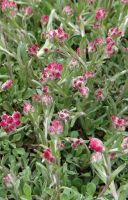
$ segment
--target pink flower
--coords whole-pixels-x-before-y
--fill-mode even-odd
[[[41,15],[41,23],[44,25],[46,25],[48,21],[49,17],[47,15],[43,15],[42,17]]]
[[[99,21],[105,17],[106,13],[106,12],[103,8],[99,8],[96,10],[95,17],[96,21]]]
[[[45,148],[42,154],[42,157],[49,162],[49,164],[53,163],[55,160],[55,158],[52,154],[50,148],[46,148],[46,150]]]
[[[94,47],[95,43],[93,41],[89,43],[88,46],[88,51],[91,53],[95,52],[94,51]]]
[[[62,121],[66,121],[69,117],[69,111],[65,109],[63,110],[58,112],[59,119],[60,118]]]
[[[47,94],[49,90],[50,89],[46,86],[42,86],[42,92],[43,94]]]
[[[96,43],[94,44],[102,44],[103,42],[104,41],[100,38],[96,37],[94,42]]]
[[[29,55],[32,56],[36,56],[38,48],[38,45],[36,43],[34,44],[30,47],[27,49],[29,50],[27,50]]]
[[[50,128],[51,129],[49,129],[51,134],[57,133],[60,134],[62,132],[63,128],[59,121],[55,119],[51,122]]]
[[[14,181],[12,176],[10,175],[12,174],[9,174],[3,177],[3,181],[4,185],[8,188],[12,187],[12,185]]]
[[[50,30],[46,35],[46,38],[50,38],[48,39],[53,40],[55,39],[59,41],[59,42],[63,42],[68,39],[68,34],[64,32],[64,31],[60,26],[59,28],[54,30]]]
[[[76,23],[79,24],[80,24],[81,20],[80,16],[77,16],[76,19]]]
[[[109,29],[108,36],[112,37],[116,37],[122,35],[122,32],[118,29],[120,28],[117,27]]]
[[[79,76],[75,78],[72,80],[72,87],[77,90],[82,87],[84,86],[84,77],[83,76]]]
[[[78,89],[78,90],[81,96],[88,97],[89,92],[89,88],[84,86]]]
[[[102,160],[102,156],[101,152],[94,152],[91,156],[91,162],[93,163],[94,162],[98,162]]]
[[[109,158],[111,159],[109,160],[114,160],[116,154],[114,153],[110,153]]]
[[[42,98],[42,102],[46,107],[52,103],[53,101],[53,100],[52,96],[44,95]]]
[[[88,71],[84,73],[83,72],[83,76],[85,79],[86,80],[89,78],[93,78],[96,74],[96,73]]]
[[[86,49],[84,47],[82,50],[82,55],[86,55]],[[77,48],[76,51],[79,56],[80,56],[80,48]]]
[[[88,0],[88,4],[90,5],[94,3],[94,0]]]
[[[17,11],[17,3],[15,1],[11,1],[11,2],[7,0],[2,0],[2,1],[0,5],[1,8],[3,12],[7,9],[10,11],[11,11],[11,13],[13,16],[16,15]]]
[[[125,119],[117,117],[118,116],[112,116],[111,121],[112,119],[112,123],[114,127],[114,128],[122,130],[125,130],[127,123],[127,121]]]
[[[128,4],[128,0],[121,0],[122,3],[127,4]]]
[[[20,112],[16,111],[14,111],[12,116],[14,120],[15,119],[16,120],[20,118],[21,116]]]
[[[83,140],[80,138],[72,138],[71,140],[71,144],[72,148],[75,148],[79,146],[80,144],[80,146],[83,145]]]
[[[21,124],[20,117],[21,116],[19,112],[15,111],[14,111],[12,115],[3,114],[1,117],[2,121],[1,119],[0,125],[4,130],[5,132],[10,133],[13,131],[15,131],[16,128]]]
[[[32,15],[33,12],[31,8],[27,6],[25,6],[24,5],[23,10],[26,15]]]
[[[26,101],[24,101],[23,106],[23,111],[25,115],[27,115],[31,112],[34,112],[34,109],[32,105]]]
[[[41,78],[41,82],[44,82],[50,79],[51,80],[55,79],[59,80],[61,75],[62,69],[63,71],[63,66],[61,64],[57,63],[49,63],[45,69],[44,70]]]
[[[36,93],[34,93],[32,97],[32,98],[35,102],[39,102],[41,100],[40,96]]]
[[[95,93],[95,96],[97,100],[104,100],[104,96],[102,90],[101,89],[97,89]]]
[[[109,57],[110,56],[112,55],[114,51],[113,50],[113,46],[115,45],[115,41],[114,43],[112,39],[109,35],[106,39],[106,44],[107,46],[106,51]]]
[[[44,48],[43,50],[46,54],[49,50],[48,48]]]
[[[103,152],[103,148],[104,150],[103,145],[101,141],[102,140],[100,140],[96,138],[91,138],[90,140],[89,147],[90,149],[96,152]]]
[[[78,66],[78,61],[76,59],[72,58],[69,64],[70,68],[71,69],[76,68],[74,67]]]
[[[1,88],[4,92],[5,91],[11,87],[13,83],[13,81],[11,80],[7,80],[6,82],[2,84]]]
[[[122,144],[121,145],[122,149],[125,149],[123,150],[128,149],[128,137],[125,137],[123,140]]]
[[[68,16],[72,15],[72,9],[70,5],[67,5],[63,8],[63,12],[67,14]]]

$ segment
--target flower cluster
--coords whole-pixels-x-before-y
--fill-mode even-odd
[[[95,39],[88,44],[88,51],[91,53],[95,52],[94,51],[95,46],[103,43],[103,39],[96,37]]]
[[[127,4],[128,4],[128,0],[121,0],[122,3]]]
[[[86,81],[88,78],[93,78],[96,74],[96,73],[89,71],[85,72],[84,71],[83,76]]]
[[[128,149],[128,137],[125,137],[123,140],[122,145],[121,143],[121,147],[125,150],[126,149]]]
[[[63,12],[69,16],[72,15],[72,9],[70,5],[66,5],[63,9]]]
[[[72,87],[80,93],[80,95],[87,97],[89,93],[89,88],[84,86],[84,82],[85,80],[83,76],[79,76],[77,77],[72,80]]]
[[[42,102],[46,107],[52,103],[53,101],[53,100],[52,96],[46,95],[45,94],[42,98]]]
[[[106,39],[106,44],[107,46],[106,51],[108,56],[111,56],[112,55],[114,51],[113,52],[113,47],[115,44],[115,43],[109,35]]]
[[[128,118],[124,117],[125,118],[120,118],[116,116],[112,116],[111,121],[112,119],[112,123],[114,127],[114,128],[122,130],[126,130],[125,129],[128,124]]]
[[[7,175],[3,177],[3,181],[4,185],[8,188],[12,187],[14,181],[12,175],[11,174],[7,174]]]
[[[64,42],[67,38],[68,40],[68,34],[66,33],[65,32],[60,26],[59,28],[54,30],[50,30],[46,35],[46,37],[50,39],[50,40],[54,40],[55,39],[59,41],[60,42]]]
[[[102,156],[101,152],[94,152],[91,156],[91,162],[93,163],[94,162],[98,162],[102,160]]]
[[[62,121],[66,121],[69,117],[69,111],[65,109],[63,110],[58,112],[59,119],[60,118]]]
[[[36,43],[34,44],[30,47],[27,49],[29,50],[27,50],[29,55],[32,56],[36,56],[37,55],[38,45]]]
[[[76,50],[76,52],[80,57],[80,52],[81,54],[80,50],[79,46]],[[85,55],[86,55],[86,49],[84,47],[82,50],[82,54]]]
[[[71,147],[74,148],[78,147],[79,145],[82,146],[83,144],[83,140],[80,138],[72,138],[71,141]]]
[[[23,111],[25,115],[27,115],[31,112],[34,112],[34,109],[32,105],[26,101],[24,101],[23,106]]]
[[[108,36],[113,38],[114,37],[121,36],[122,34],[122,32],[118,29],[120,28],[116,27],[114,28],[110,28],[108,32]]]
[[[104,100],[104,97],[102,89],[97,89],[95,93],[95,96],[97,100]]]
[[[23,8],[23,12],[27,15],[32,15],[33,12],[31,8],[27,6],[24,6]]]
[[[113,38],[121,35],[122,33],[118,28],[118,27],[114,28],[109,29],[108,34],[108,36],[106,38],[106,42],[107,48],[106,49],[108,56],[111,56],[112,55],[114,51],[113,50],[113,46],[115,45],[115,41],[114,43]]]
[[[42,17],[41,15],[41,23],[44,25],[46,25],[48,21],[49,17],[47,15],[43,15]]]
[[[1,90],[5,91],[11,87],[13,83],[13,81],[11,80],[7,80],[6,82],[2,84],[1,89]]]
[[[3,12],[7,9],[10,11],[11,11],[12,16],[13,15],[16,15],[17,11],[17,3],[14,1],[2,0],[0,4],[0,7]]]
[[[33,101],[38,102],[41,100],[40,96],[36,93],[34,93],[32,97]]]
[[[44,69],[41,79],[40,79],[42,83],[50,79],[51,80],[55,79],[59,80],[61,75],[62,69],[63,71],[63,66],[61,64],[57,63],[49,63],[45,69]]]
[[[94,0],[88,0],[88,4],[90,5],[94,3]]]
[[[45,148],[42,154],[43,159],[48,161],[49,164],[53,163],[55,160],[55,158],[52,154],[50,148],[46,148],[46,150]]]
[[[62,132],[63,128],[63,127],[58,120],[54,119],[51,123],[49,130],[51,134],[56,134],[54,133],[60,134]]]
[[[10,133],[16,130],[17,126],[18,128],[21,123],[20,118],[20,114],[21,113],[17,112],[14,111],[12,115],[3,114],[1,117],[1,120],[0,125],[4,130],[5,132]]]
[[[103,8],[99,8],[96,10],[95,17],[96,21],[100,21],[102,19],[106,16],[106,12]]]
[[[94,151],[97,152],[103,152],[104,148],[103,149],[103,145],[101,141],[102,140],[100,140],[96,138],[90,138],[89,148]]]

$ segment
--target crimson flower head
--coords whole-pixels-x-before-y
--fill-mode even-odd
[[[128,0],[121,0],[122,3],[127,4],[128,4]]]
[[[83,76],[85,79],[86,80],[89,78],[93,78],[96,74],[96,73],[89,71],[86,72],[85,73],[84,71]]]
[[[89,148],[94,151],[97,152],[103,152],[103,148],[104,150],[103,145],[101,141],[102,140],[100,140],[96,138],[90,138]]]
[[[27,6],[25,6],[24,5],[23,10],[26,15],[32,15],[33,12],[31,8]]]
[[[54,162],[55,160],[55,158],[52,154],[50,148],[46,148],[46,150],[45,148],[42,154],[43,159],[47,160],[49,163],[50,164]]]
[[[32,97],[33,101],[38,102],[41,100],[40,96],[36,93],[34,93]]]
[[[49,130],[51,134],[57,133],[60,134],[62,132],[63,128],[61,124],[58,120],[54,119],[51,123],[50,128]]]
[[[71,147],[75,149],[76,148],[79,146],[82,146],[83,144],[83,140],[80,138],[72,138],[71,141]]]
[[[46,95],[45,94],[42,98],[42,102],[46,107],[50,105],[53,101],[53,100],[52,96]]]
[[[7,175],[3,177],[3,182],[6,187],[9,188],[13,186],[14,179],[11,174],[7,174]]]
[[[79,46],[76,50],[76,52],[80,57],[80,52],[81,54],[80,50]],[[86,48],[83,48],[82,50],[82,54],[85,55],[86,55]]]
[[[7,8],[11,13],[14,17],[15,16],[17,12],[17,3],[15,1],[1,0],[0,3],[0,7],[3,12],[6,11]]]
[[[11,80],[7,80],[6,82],[2,84],[1,88],[4,92],[5,91],[11,87],[13,83],[13,81]]]
[[[56,39],[60,42],[64,42],[67,38],[68,40],[68,34],[62,29],[64,28],[59,27],[58,29],[50,30],[51,31],[47,32],[46,37],[51,40],[54,41],[52,40]]]
[[[47,24],[49,17],[47,15],[43,15],[42,17],[41,15],[41,22],[43,25]]]
[[[126,130],[125,129],[128,124],[128,119],[126,117],[122,118],[116,116],[112,116],[111,120],[114,127],[114,128],[122,130]]]
[[[19,112],[18,111],[14,111],[12,115],[3,114],[1,117],[1,120],[0,125],[4,130],[6,133],[10,133],[16,130],[16,128],[20,126],[21,124],[20,118],[21,116]]]
[[[102,89],[97,89],[95,93],[95,96],[97,100],[104,100],[104,97]]]
[[[91,159],[92,164],[93,163],[98,162],[102,160],[102,156],[101,152],[94,152],[93,154],[92,152]]]
[[[122,140],[124,141],[122,142],[121,146],[124,150],[128,149],[128,137],[126,137]]]
[[[88,45],[88,51],[91,53],[95,52],[94,51],[94,45],[95,45],[94,41],[91,41]]]
[[[60,79],[62,70],[63,70],[63,66],[59,63],[49,63],[45,69],[44,70],[42,74],[41,81],[42,82],[44,82],[50,79],[51,80],[55,79],[58,80]]]
[[[72,15],[72,9],[70,5],[66,5],[63,9],[63,12],[69,16]]]
[[[96,11],[95,15],[95,19],[98,21],[99,21],[105,17],[106,13],[106,11],[102,8],[98,8]]]
[[[66,121],[69,117],[69,111],[65,109],[63,110],[58,112],[59,119],[60,118],[62,121]]]
[[[108,32],[108,36],[111,37],[116,37],[122,35],[122,32],[118,29],[120,28],[116,27],[114,28],[110,28]]]
[[[36,43],[34,44],[30,47],[27,49],[29,50],[27,50],[29,55],[32,56],[36,56],[38,48],[38,45]]]
[[[29,102],[25,101],[24,100],[23,107],[23,111],[25,115],[28,115],[30,112],[34,112],[34,108],[33,107]]]

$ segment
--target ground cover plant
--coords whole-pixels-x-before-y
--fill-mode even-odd
[[[127,200],[128,194],[128,90],[128,0],[49,0],[17,0],[13,1],[5,0],[0,0],[0,200],[111,200]]]

